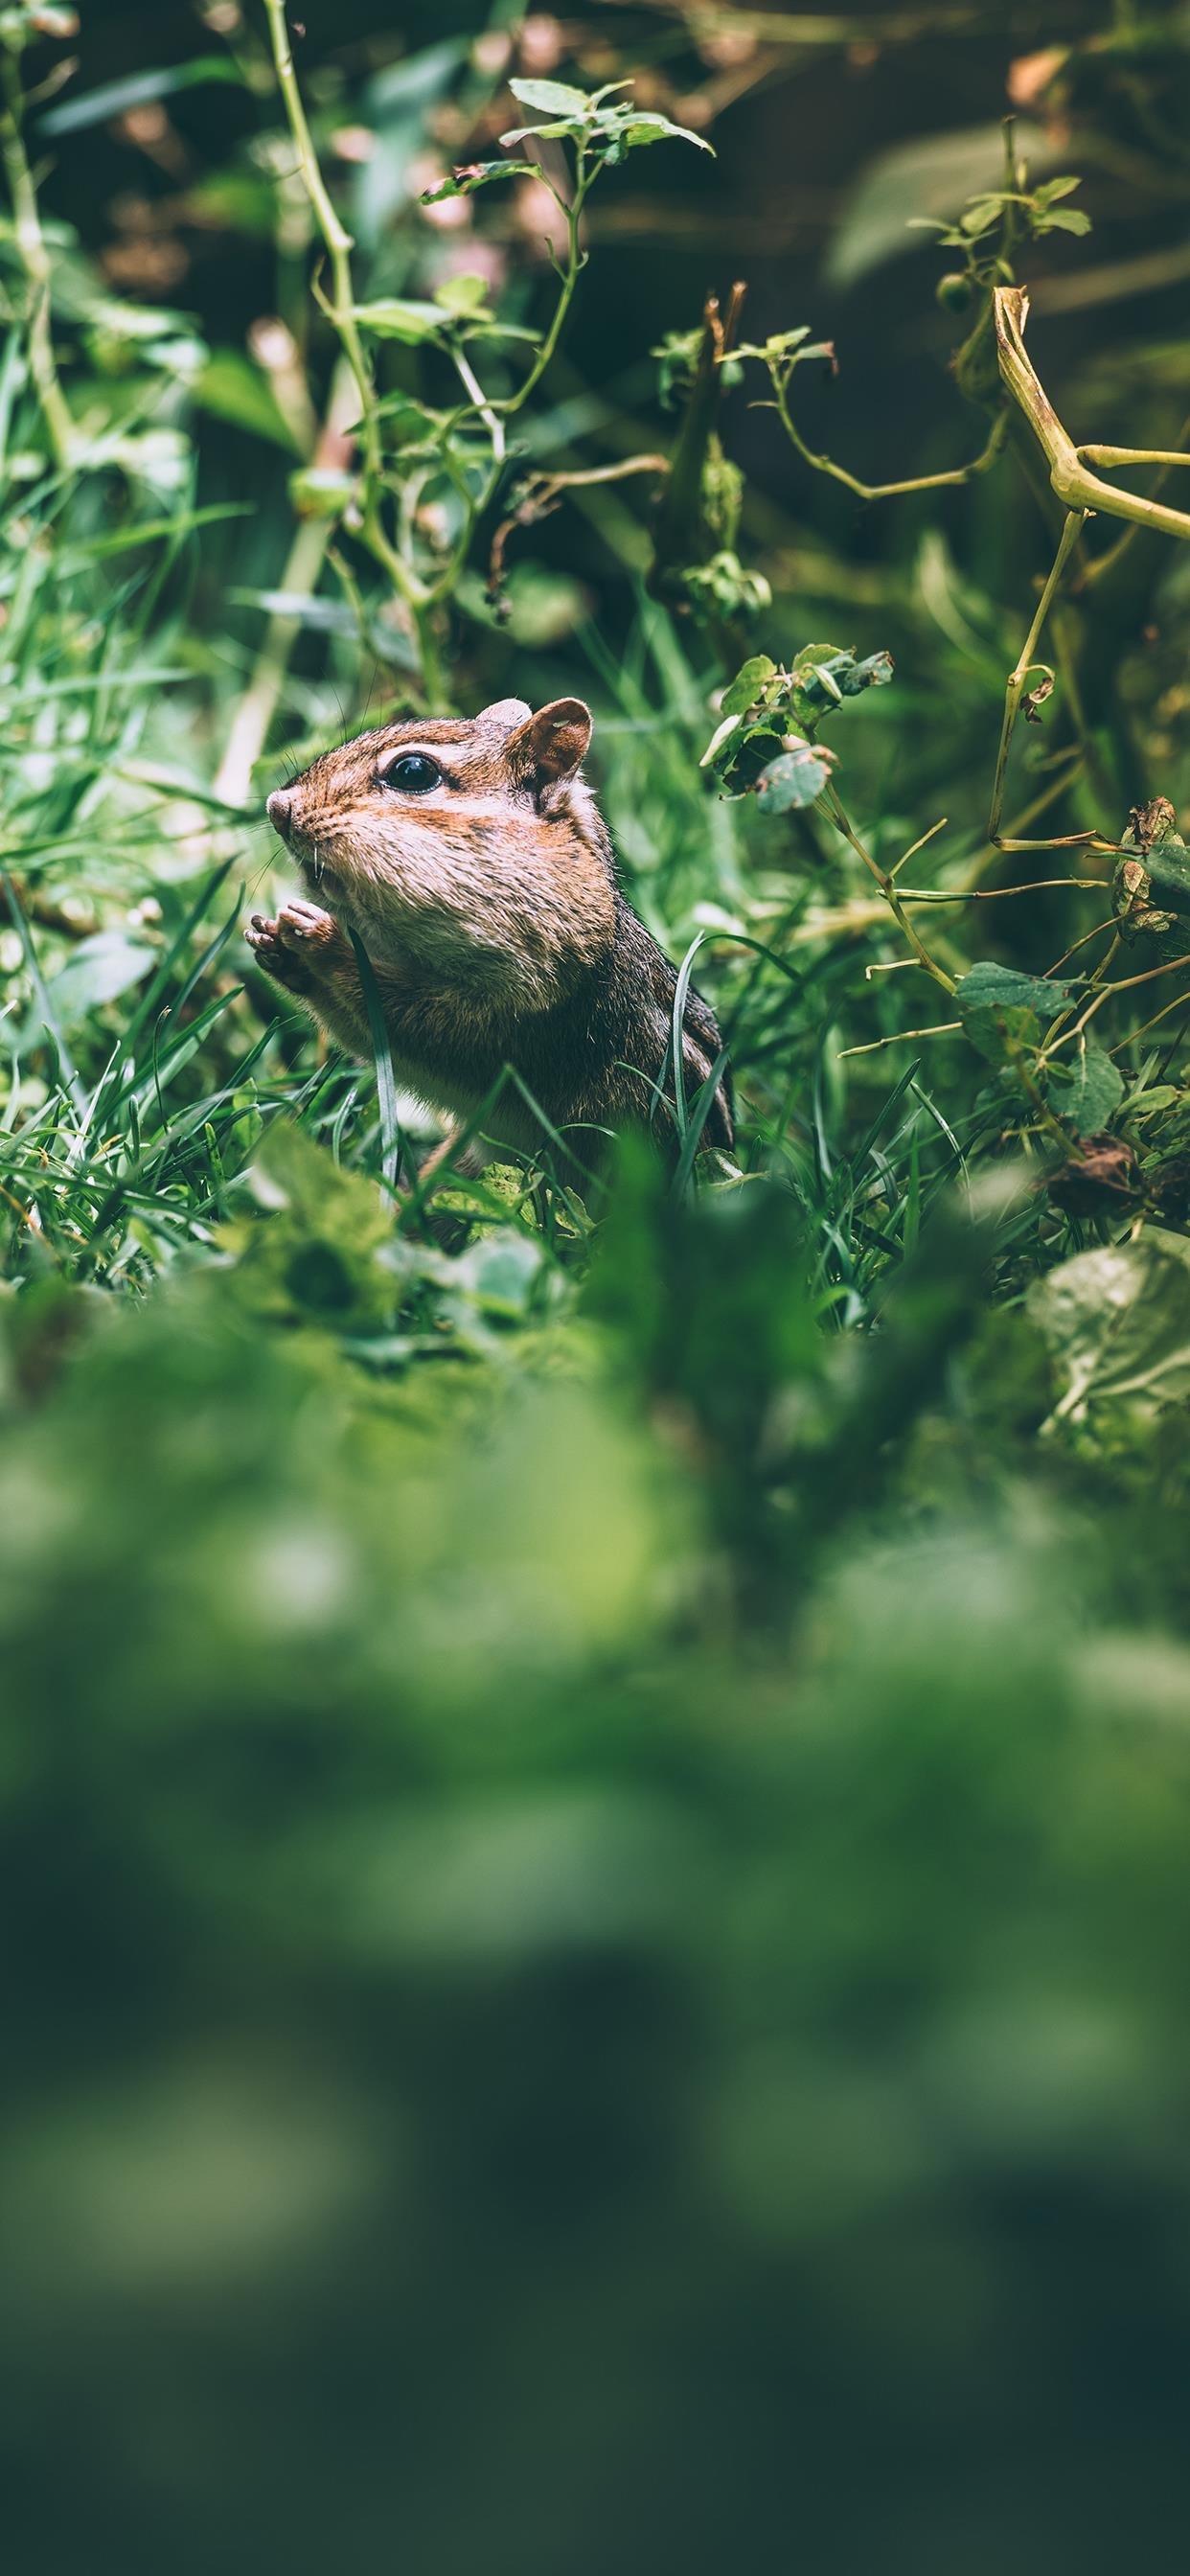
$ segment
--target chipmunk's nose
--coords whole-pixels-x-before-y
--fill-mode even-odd
[[[268,798],[266,810],[270,821],[277,832],[283,839],[287,837],[288,828],[291,820],[291,796],[289,790],[279,789],[272,792]]]

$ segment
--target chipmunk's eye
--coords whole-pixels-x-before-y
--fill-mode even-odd
[[[379,773],[379,784],[402,793],[421,794],[427,793],[440,783],[442,775],[437,763],[424,752],[411,751],[400,755]]]

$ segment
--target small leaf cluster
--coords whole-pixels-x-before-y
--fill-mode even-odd
[[[649,354],[659,361],[658,396],[662,409],[673,409],[688,395],[693,384],[705,336],[704,328],[700,326],[691,330],[668,332]],[[743,370],[740,351],[723,353],[717,364],[724,389],[730,389],[742,382]]]
[[[908,228],[934,231],[939,246],[972,254],[976,247],[1011,223],[1015,231],[1037,240],[1056,230],[1083,236],[1091,230],[1091,219],[1084,211],[1060,203],[1082,184],[1079,175],[1061,175],[1029,191],[1007,189],[983,192],[970,200],[955,224],[929,217],[913,218]]]
[[[893,663],[888,651],[880,650],[859,661],[849,648],[813,643],[805,646],[787,669],[762,653],[747,660],[723,695],[719,722],[700,764],[711,771],[723,791],[734,796],[754,791],[767,811],[779,812],[811,805],[827,786],[836,755],[813,738],[819,723],[846,699],[892,679]]]
[[[1068,1016],[1083,986],[1081,978],[1039,977],[995,961],[981,959],[958,982],[955,999],[963,1031],[981,1056],[1027,1095],[1034,1107],[1041,1097],[1059,1123],[1079,1138],[1102,1135],[1124,1098],[1124,1077],[1106,1050],[1090,1032],[1080,1031],[1070,1055],[1046,1057],[1044,1036]]]
[[[685,140],[710,153],[712,148],[704,137],[677,125],[659,112],[643,110],[617,95],[632,84],[625,80],[609,83],[590,93],[552,80],[514,79],[508,84],[519,102],[545,116],[548,122],[517,127],[501,135],[501,144],[510,149],[530,138],[569,140],[586,156],[592,156],[609,167],[621,162],[629,150],[673,139]]]
[[[837,372],[837,361],[834,343],[830,341],[811,341],[809,324],[769,335],[763,343],[743,343],[736,348],[727,364],[751,360],[758,361],[766,367],[777,393],[783,395],[797,366],[809,361],[827,362],[833,374]]]

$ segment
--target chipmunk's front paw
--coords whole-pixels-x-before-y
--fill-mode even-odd
[[[341,934],[331,915],[296,895],[286,900],[275,919],[254,913],[244,935],[258,962],[276,980],[294,991],[305,991],[341,943]]]

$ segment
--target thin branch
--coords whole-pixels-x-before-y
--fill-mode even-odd
[[[492,537],[486,588],[489,600],[498,599],[505,577],[505,558],[508,541],[518,527],[532,525],[552,512],[566,491],[611,484],[645,472],[665,475],[669,470],[669,459],[659,454],[647,453],[598,467],[555,472],[529,479],[517,504],[499,524]]]
[[[1070,556],[1082,532],[1086,513],[1078,509],[1067,512],[1055,558],[1044,586],[1021,652],[1006,685],[1004,710],[986,836],[995,846],[1004,847],[999,831],[1008,754],[1020,708],[1026,680],[1033,670],[1043,668],[1035,659],[1037,645]],[[1096,839],[1095,833],[1073,836],[1080,841]]]
[[[1049,1040],[1038,1059],[1039,1066],[1046,1063],[1058,1047],[1079,1036],[1104,1003],[1123,990],[1136,988],[1177,970],[1190,968],[1190,954],[1172,960],[1134,976],[1116,979],[1102,987],[1077,1020],[1056,1038]]]
[[[1025,288],[1001,286],[993,290],[993,309],[1001,377],[1010,395],[1031,426],[1046,459],[1052,489],[1071,514],[1097,510],[1176,537],[1190,538],[1190,516],[1144,496],[1118,490],[1089,470],[1082,456],[1093,453],[1136,463],[1167,462],[1172,452],[1079,449],[1066,432],[1041,384],[1024,347],[1024,332],[1029,310],[1029,295]]]
[[[956,990],[955,981],[929,954],[908,915],[890,873],[881,870],[857,836],[833,786],[829,783],[818,803],[828,814],[873,877],[918,961],[943,988],[952,994]]]
[[[901,888],[902,901],[929,904],[965,904],[1010,899],[1017,896],[1045,890],[1092,890],[1102,894],[1105,890],[1104,881],[1100,879],[1085,880],[1064,876],[994,889],[944,890]]]
[[[964,1025],[960,1019],[953,1022],[895,1032],[878,1040],[838,1051],[836,1061],[881,1050],[889,1045],[944,1034],[959,1033]]]
[[[836,481],[866,503],[894,497],[962,485],[992,467],[1004,444],[1008,427],[1007,411],[998,412],[985,446],[975,458],[962,467],[879,485],[868,485],[827,456],[810,450],[797,428],[789,411],[788,390],[793,371],[792,366],[782,376],[770,370],[778,415],[795,450],[808,466]]]

